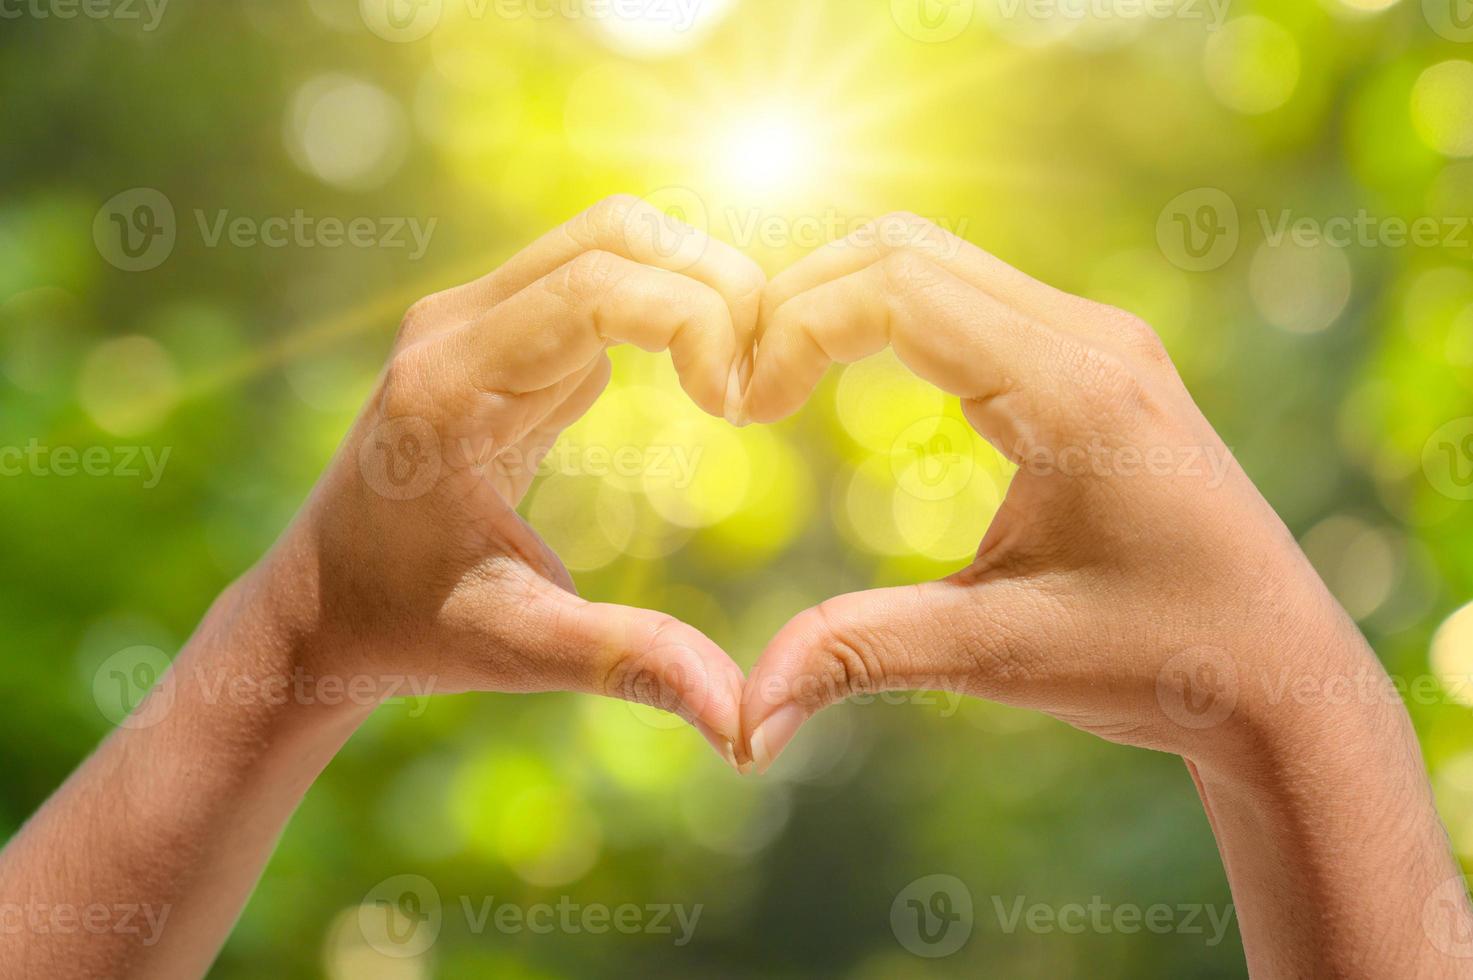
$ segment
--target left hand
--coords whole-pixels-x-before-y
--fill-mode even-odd
[[[840,596],[798,615],[772,640],[747,681],[743,706],[744,750],[765,770],[807,717],[852,693],[939,687],[1042,711],[1113,741],[1172,751],[1236,777],[1253,765],[1263,745],[1325,722],[1267,699],[1258,680],[1293,663],[1298,670],[1363,678],[1373,691],[1386,684],[1384,673],[1282,524],[1196,407],[1152,329],[1126,313],[1050,288],[923,220],[902,214],[827,246],[771,281],[766,291],[754,370],[744,408],[756,421],[774,421],[798,409],[831,362],[854,362],[890,345],[914,373],[962,399],[965,418],[1020,468],[971,566],[940,582]],[[1206,724],[1187,707],[1206,705]]]

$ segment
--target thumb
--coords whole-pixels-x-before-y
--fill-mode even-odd
[[[855,695],[894,690],[950,690],[976,694],[980,656],[1001,638],[995,630],[990,640],[984,636],[977,610],[982,601],[977,588],[954,579],[918,585],[854,593],[830,599],[795,616],[768,644],[745,685],[742,704],[743,754],[763,773],[792,739],[801,725],[821,709]]]
[[[737,767],[734,750],[740,735],[740,698],[744,679],[741,669],[717,644],[695,628],[664,613],[620,605],[592,603],[550,585],[547,600],[535,604],[541,611],[527,632],[528,654],[547,667],[561,689],[612,697],[669,711],[691,724],[733,768]]]

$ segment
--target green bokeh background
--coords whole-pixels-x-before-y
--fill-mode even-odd
[[[164,477],[0,477],[1,828],[12,833],[109,730],[118,705],[93,685],[103,660],[140,644],[175,654],[215,595],[267,550],[310,488],[373,382],[403,309],[417,297],[488,271],[541,232],[612,192],[644,194],[745,248],[773,274],[808,250],[807,229],[855,226],[896,208],[923,213],[1049,283],[1137,311],[1158,328],[1199,402],[1399,678],[1445,674],[1442,692],[1411,706],[1455,848],[1473,860],[1473,728],[1456,679],[1473,671],[1473,629],[1452,617],[1473,589],[1473,509],[1423,466],[1424,447],[1442,425],[1473,413],[1473,233],[1457,224],[1473,212],[1473,45],[1421,1],[1234,0],[1221,26],[1196,17],[1007,16],[1003,0],[936,4],[924,22],[905,1],[733,0],[662,50],[636,50],[577,6],[445,4],[427,36],[396,43],[373,32],[374,0],[171,2],[158,22],[21,15],[0,27],[0,446],[137,446],[170,452]],[[1236,976],[1245,973],[1238,935],[1003,931],[996,902],[1225,905],[1231,900],[1205,818],[1180,760],[1107,744],[1026,712],[935,696],[835,708],[811,725],[771,777],[740,780],[692,732],[611,701],[486,695],[384,707],[330,767],[297,814],[214,971],[219,977],[948,976]],[[918,502],[896,487],[915,429],[958,414],[884,356],[830,376],[805,412],[780,426],[735,434],[691,409],[663,358],[619,350],[614,384],[568,445],[682,446],[703,456],[689,487],[647,473],[600,478],[571,466],[541,480],[523,510],[566,556],[585,595],[663,608],[698,625],[748,667],[785,618],[832,593],[942,575],[964,563],[1006,483],[1006,468],[981,444],[921,443],[974,464],[958,496]],[[476,932],[461,902],[551,903],[702,905],[696,937]],[[435,220],[429,249],[209,245],[194,214]],[[425,957],[388,960],[364,944],[353,911],[381,881],[423,875],[439,894],[444,926]],[[938,872],[960,878],[975,902],[975,928],[961,952],[936,960],[913,956],[892,932],[891,903],[911,881]],[[173,205],[177,243],[156,269],[123,271],[93,221],[117,193],[152,188]],[[1418,246],[1361,240],[1342,247],[1266,241],[1283,211],[1298,217],[1438,217],[1443,240]],[[1197,270],[1172,236],[1174,200],[1205,187],[1233,202],[1239,240],[1215,269]],[[794,143],[745,158],[739,143],[751,132]],[[777,231],[742,240],[753,214]],[[781,169],[764,185],[742,169]]]

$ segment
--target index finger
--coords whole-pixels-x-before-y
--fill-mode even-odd
[[[620,194],[603,201],[542,236],[489,275],[441,295],[437,302],[452,304],[462,321],[474,319],[487,309],[505,301],[557,269],[590,252],[606,252],[640,264],[684,275],[714,289],[728,305],[735,337],[734,350],[741,354],[751,347],[766,276],[756,262],[732,246],[675,219],[642,199]],[[731,372],[729,405],[736,405],[740,391],[734,363]]]

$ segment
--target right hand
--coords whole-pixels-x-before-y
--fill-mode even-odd
[[[648,703],[683,715],[730,761],[738,733],[742,672],[719,647],[697,630],[661,612],[583,601],[562,563],[515,511],[557,435],[592,406],[609,379],[608,346],[630,342],[650,351],[670,350],[683,387],[704,410],[723,416],[740,390],[736,367],[752,336],[764,275],[750,259],[634,199],[615,197],[548,234],[481,280],[430,296],[410,309],[381,379],[337,456],[282,541],[250,576],[299,652],[301,668],[316,676],[423,679],[435,693],[581,691]]]
[[[757,421],[772,422],[798,410],[831,362],[853,362],[890,346],[918,376],[961,398],[965,416],[982,436],[1021,467],[971,566],[940,582],[840,596],[798,615],[773,639],[747,680],[742,729],[758,769],[765,769],[806,719],[826,705],[864,691],[940,687],[1039,710],[1113,741],[1171,751],[1236,774],[1261,756],[1265,741],[1325,720],[1264,696],[1283,672],[1360,680],[1375,692],[1388,685],[1383,671],[1285,528],[1194,404],[1152,329],[1129,314],[1050,288],[919,218],[898,214],[816,252],[769,283],[745,411]]]

